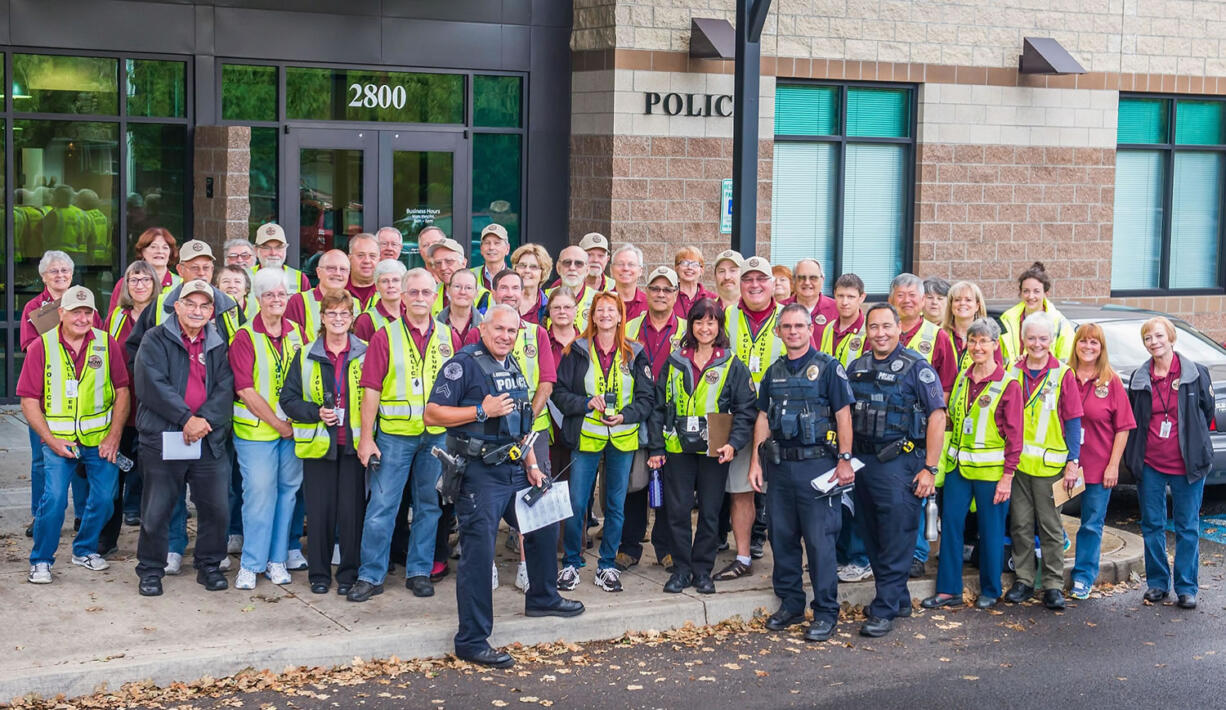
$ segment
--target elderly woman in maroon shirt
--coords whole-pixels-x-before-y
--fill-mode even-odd
[[[1169,487],[1172,500],[1175,541],[1174,587],[1180,608],[1193,609],[1197,606],[1199,551],[1199,513],[1206,477],[1212,465],[1213,452],[1209,437],[1209,425],[1214,416],[1215,401],[1207,368],[1175,352],[1176,330],[1169,319],[1159,316],[1143,323],[1140,336],[1152,358],[1134,372],[1129,384],[1129,397],[1137,426],[1125,447],[1125,462],[1138,481],[1147,587],[1143,600],[1152,604],[1164,600],[1170,592],[1171,574],[1166,547],[1166,491]]]
[[[1073,353],[1068,364],[1074,372],[1078,393],[1083,406],[1082,428],[1083,434],[1080,462],[1086,486],[1081,502],[1081,524],[1076,536],[1075,564],[1072,573],[1071,596],[1075,599],[1087,599],[1098,575],[1102,532],[1111,491],[1118,482],[1119,466],[1130,431],[1137,427],[1123,382],[1110,365],[1104,333],[1098,324],[1088,323],[1080,326],[1074,337]]]

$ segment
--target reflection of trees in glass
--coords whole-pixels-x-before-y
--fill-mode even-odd
[[[420,123],[464,123],[464,76],[458,75],[291,67],[286,69],[287,117],[293,119],[369,121]],[[405,100],[402,109],[393,105],[368,107],[364,105],[367,99],[366,89],[368,85],[375,88],[386,85],[390,91],[403,86]],[[354,101],[362,102],[363,106],[349,106]],[[383,99],[386,104],[391,95],[384,93]]]
[[[225,120],[277,121],[277,68],[273,66],[239,65],[225,64],[222,71],[222,115]]]
[[[473,229],[479,234],[480,229],[491,222],[496,222],[506,227],[512,245],[518,245],[520,237],[519,215],[521,211],[522,159],[522,136],[517,134],[490,134],[476,133],[473,137],[472,209],[473,213]],[[497,201],[506,201],[506,210],[493,210],[492,205]]]
[[[450,222],[454,209],[454,154],[450,152],[420,151],[396,151],[393,155],[393,213],[395,226],[408,235],[415,235],[424,226],[434,223]]]
[[[126,60],[127,87],[127,110],[129,115],[152,117],[181,117],[185,116],[186,68],[184,63],[176,61]]]
[[[118,60],[113,58],[78,57],[34,54],[14,54],[12,86],[15,110],[29,112],[92,114],[116,114],[118,110]]]
[[[521,78],[514,76],[497,76],[475,75],[474,80],[474,125],[489,127],[519,127],[521,123]]]
[[[278,138],[277,129],[272,127],[252,127],[250,144],[249,191],[250,212],[249,217],[250,235],[253,239],[255,230],[264,223],[278,220]]]

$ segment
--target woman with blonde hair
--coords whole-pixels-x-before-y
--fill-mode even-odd
[[[1102,532],[1111,491],[1118,482],[1119,466],[1130,431],[1137,426],[1127,398],[1127,391],[1120,377],[1110,365],[1105,334],[1097,323],[1087,323],[1080,326],[1074,335],[1073,354],[1068,363],[1073,372],[1083,407],[1082,423],[1083,439],[1080,455],[1080,462],[1086,488],[1081,497],[1081,524],[1076,536],[1076,552],[1070,595],[1075,599],[1087,599],[1098,575]]]
[[[548,298],[543,288],[552,273],[553,261],[544,247],[534,243],[520,245],[513,253],[510,261],[512,269],[519,273],[523,282],[523,297],[521,298],[520,313],[522,319],[530,323],[542,324],[547,316]]]
[[[975,283],[968,281],[959,281],[952,285],[948,291],[942,327],[951,337],[957,357],[959,372],[965,371],[971,364],[967,346],[967,330],[974,321],[987,317],[986,302],[980,287]],[[998,364],[1004,362],[999,349],[995,348],[994,357]]]

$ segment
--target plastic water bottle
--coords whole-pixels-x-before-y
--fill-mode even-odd
[[[122,471],[127,472],[131,471],[134,466],[134,461],[126,456],[119,452],[116,452],[115,463],[118,468]]]
[[[938,538],[938,512],[935,495],[928,497],[925,501],[925,539],[929,542],[935,542]]]
[[[662,505],[662,479],[660,471],[658,468],[651,469],[648,487],[648,498],[649,506],[654,509],[659,509]]]

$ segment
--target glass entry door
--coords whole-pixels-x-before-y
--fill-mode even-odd
[[[297,239],[297,251],[291,243],[290,254],[298,253],[300,268],[316,283],[315,267],[320,255],[331,248],[347,250],[350,237],[360,232],[372,232],[385,225],[396,226],[405,236],[401,259],[409,267],[423,264],[417,250],[417,235],[425,226],[437,225],[449,236],[469,233],[468,165],[467,142],[462,132],[420,132],[291,128],[286,136],[282,194],[299,198],[283,200],[282,223],[290,240]]]

